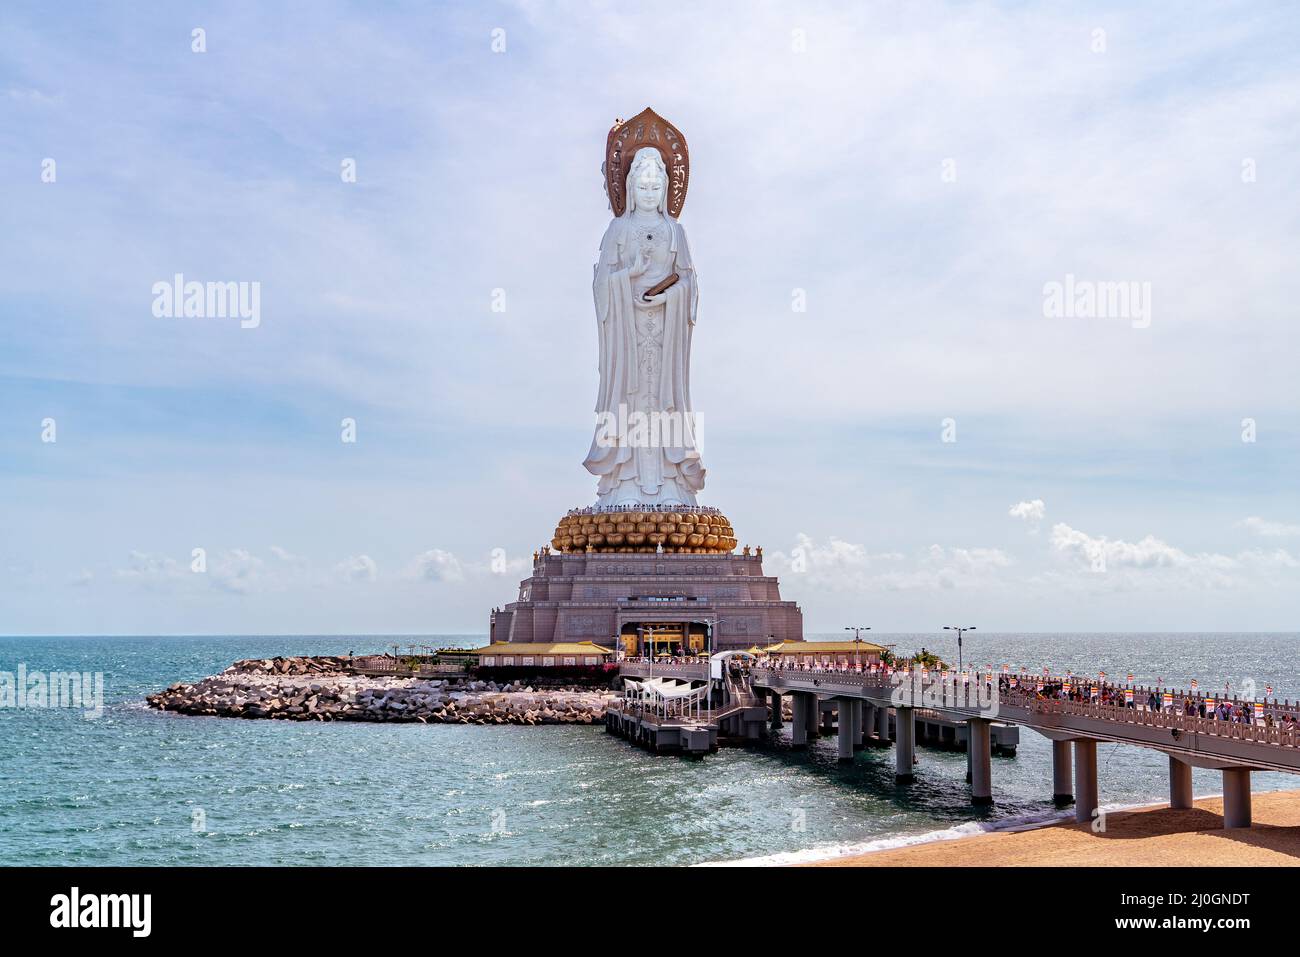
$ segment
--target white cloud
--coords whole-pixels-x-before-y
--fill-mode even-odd
[[[260,584],[265,563],[246,549],[236,548],[220,555],[209,563],[208,576],[214,587],[236,594],[246,594]]]
[[[1300,563],[1284,549],[1269,551],[1254,549],[1231,555],[1215,552],[1189,552],[1149,535],[1136,542],[1091,535],[1059,522],[1052,527],[1051,548],[1077,571],[1085,571],[1116,587],[1127,588],[1142,583],[1182,587],[1236,588],[1272,583],[1276,575],[1300,567]]]
[[[1021,501],[1011,507],[1009,511],[1009,516],[1031,522],[1035,526],[1045,518],[1045,502],[1041,499],[1035,499],[1031,501]]]
[[[1059,553],[1074,557],[1092,566],[1144,568],[1183,566],[1194,561],[1190,555],[1150,535],[1135,543],[1093,536],[1058,522],[1052,527],[1051,546]]]
[[[916,554],[910,561],[905,553],[894,551],[871,552],[865,545],[847,542],[833,536],[822,544],[800,532],[790,553],[774,552],[765,556],[765,563],[782,576],[786,589],[814,588],[829,591],[882,591],[950,589],[979,582],[991,583],[1001,570],[1013,564],[1011,557],[997,548],[946,547],[934,544]]]
[[[127,567],[114,570],[115,577],[120,580],[138,584],[148,588],[167,587],[190,574],[188,565],[167,556],[158,556],[132,549],[127,555]]]
[[[421,580],[440,582],[459,582],[464,580],[464,568],[459,558],[450,552],[436,548],[425,551],[414,559],[410,568],[410,574]]]
[[[342,573],[345,578],[351,581],[375,582],[377,577],[377,563],[371,558],[364,554],[350,557],[336,567],[338,571]]]
[[[1300,525],[1269,521],[1257,516],[1250,516],[1237,524],[1262,537],[1289,537],[1300,536]]]

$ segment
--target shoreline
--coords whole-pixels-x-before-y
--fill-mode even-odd
[[[790,864],[825,867],[1103,866],[1300,866],[1300,791],[1294,790],[1256,792],[1253,796],[1254,824],[1250,829],[1222,829],[1222,795],[1195,797],[1192,810],[1171,810],[1166,803],[1105,807],[1105,832],[1093,833],[1092,823],[1075,823],[1071,809],[1048,813],[1039,821],[1013,818],[992,827],[969,823],[926,834],[848,846],[840,854],[826,848],[817,860],[806,856],[817,851],[792,852]],[[778,863],[776,855],[734,864]]]

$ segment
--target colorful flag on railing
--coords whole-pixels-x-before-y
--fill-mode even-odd
[[[1129,705],[1133,704],[1134,700],[1134,690],[1131,688],[1126,688],[1125,691],[1125,703]]]
[[[1271,697],[1273,693],[1273,689],[1271,685],[1267,685],[1265,691],[1266,691],[1266,695]]]
[[[945,669],[941,671],[941,680],[945,682],[949,679],[949,671]]]
[[[1134,680],[1134,676],[1132,673],[1128,673],[1126,677],[1126,682],[1131,684]]]
[[[1254,704],[1254,716],[1256,721],[1262,721],[1264,717],[1264,703],[1257,701]]]
[[[1018,684],[1018,680],[1015,676],[1011,676],[1009,680],[1009,688],[1016,688]]]
[[[1166,691],[1162,693],[1162,705],[1167,708],[1173,705],[1173,696],[1171,692]]]
[[[1099,680],[1104,682],[1106,678],[1106,671],[1099,671]]]
[[[1198,683],[1197,679],[1193,678],[1190,684],[1192,690],[1194,691],[1198,689]]]
[[[1009,674],[1010,670],[1009,664],[1003,664],[1001,669],[1003,674]]]
[[[1215,696],[1211,694],[1206,696],[1205,702],[1207,711],[1214,709],[1217,705],[1217,700]]]

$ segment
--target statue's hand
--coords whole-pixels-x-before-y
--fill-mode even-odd
[[[644,274],[648,269],[650,264],[644,248],[638,248],[636,260],[630,268],[629,273],[630,277],[635,278]]]
[[[641,296],[636,298],[636,304],[646,309],[652,308],[666,301],[667,293],[663,292],[649,297]]]

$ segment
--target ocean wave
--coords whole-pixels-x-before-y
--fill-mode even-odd
[[[705,862],[695,865],[701,867],[746,867],[787,866],[814,863],[898,848],[960,839],[987,833],[1012,832],[1036,829],[1074,818],[1074,809],[1064,808],[1012,816],[993,822],[966,822],[939,830],[854,843],[828,845],[728,861]],[[1101,804],[1099,810],[1110,813],[1163,806],[1164,802]],[[1219,795],[1198,795],[1195,800]]]

